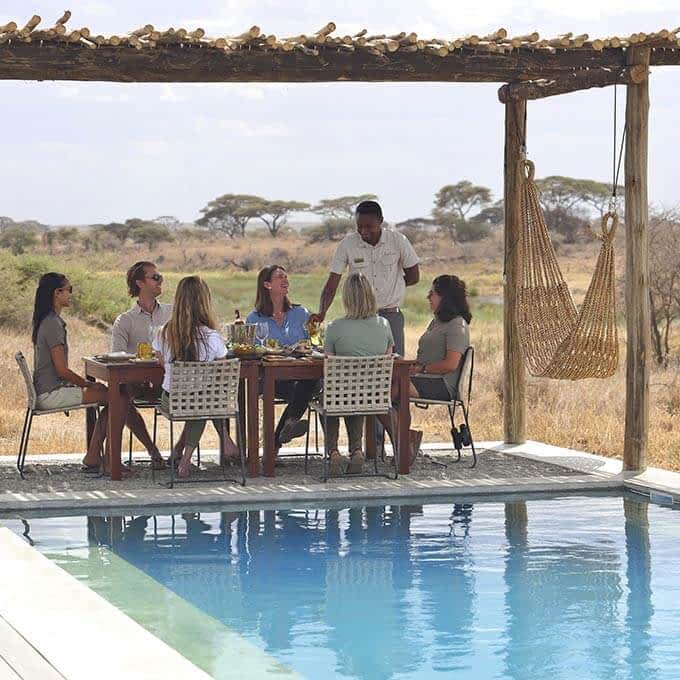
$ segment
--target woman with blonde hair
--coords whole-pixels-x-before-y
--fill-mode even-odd
[[[168,408],[173,361],[195,361],[204,362],[225,358],[227,351],[223,340],[217,329],[217,320],[212,306],[210,292],[206,283],[199,276],[191,276],[181,279],[177,287],[171,317],[154,340],[153,347],[159,352],[165,371],[162,387],[161,403],[164,408]],[[178,476],[184,478],[188,477],[193,452],[199,442],[207,421],[194,420],[186,422],[184,450],[178,467]],[[224,431],[223,422],[214,419],[213,423],[223,442],[222,453],[229,460],[238,459],[238,449],[231,438]]]
[[[343,287],[342,297],[346,316],[335,320],[328,326],[325,338],[325,350],[327,354],[346,356],[374,356],[391,353],[394,346],[394,339],[388,321],[377,314],[377,305],[372,286],[365,275],[355,271],[347,277]],[[332,474],[337,474],[345,471],[355,473],[361,472],[365,459],[362,447],[363,416],[345,416],[345,422],[348,434],[350,458],[340,455],[338,450],[339,418],[328,416],[326,438],[327,438]]]

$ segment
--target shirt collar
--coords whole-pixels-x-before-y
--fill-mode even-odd
[[[131,311],[133,311],[137,313],[138,314],[149,313],[144,310],[143,310],[140,305],[138,300],[136,300]],[[151,313],[151,315],[158,309],[159,305],[159,304],[158,300],[155,300],[155,304],[154,308]]]

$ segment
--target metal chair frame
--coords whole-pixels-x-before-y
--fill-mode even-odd
[[[244,440],[239,418],[238,392],[240,369],[240,359],[231,359],[206,362],[173,362],[170,392],[170,401],[168,410],[163,409],[159,404],[156,408],[156,413],[167,419],[170,425],[170,464],[171,477],[168,487],[173,488],[176,483],[214,482],[210,479],[198,480],[175,480],[175,459],[172,453],[174,449],[174,422],[196,420],[219,420],[225,430],[229,419],[235,419],[241,471],[241,480],[227,478],[221,447],[219,452],[224,481],[230,481],[245,486],[246,482],[246,464]],[[155,480],[155,472],[152,466],[152,471]]]
[[[322,417],[324,433],[327,432],[327,417],[391,415],[391,390],[393,363],[393,355],[381,355],[367,357],[337,356],[326,356],[324,360],[324,389],[319,400],[310,402],[310,408]],[[338,475],[330,475],[330,453],[326,436],[324,436],[324,473],[321,481],[325,482],[332,478],[379,476],[397,480],[399,468],[399,445],[394,441],[392,442],[394,454],[394,476],[378,473],[378,455],[374,459],[374,474],[357,473]],[[308,451],[305,453],[305,473],[308,468]]]
[[[31,373],[26,360],[22,352],[16,352],[15,358],[25,383],[27,394],[27,405],[18,452],[16,467],[22,479],[25,479],[24,472],[25,462],[32,423],[34,417],[63,413],[68,417],[71,411],[90,409],[95,409],[98,420],[100,413],[99,404],[95,403],[91,404],[82,404],[70,407],[67,409],[41,409],[37,408],[37,397]],[[103,454],[102,448],[100,445],[100,454]]]
[[[477,457],[473,439],[469,424],[469,413],[473,380],[474,366],[474,347],[470,344],[463,354],[461,361],[461,369],[455,389],[456,398],[449,400],[430,400],[412,396],[408,401],[417,407],[425,410],[431,405],[447,407],[451,424],[451,434],[453,443],[458,455],[456,462],[461,462],[461,449],[470,446],[473,458],[473,462],[470,468],[474,468],[477,463]],[[461,434],[455,427],[455,413],[458,406],[462,410],[466,428],[469,435],[469,445],[460,440]],[[464,395],[461,391],[461,387],[465,388],[465,382],[467,382],[467,388]],[[444,463],[437,464],[447,467]]]

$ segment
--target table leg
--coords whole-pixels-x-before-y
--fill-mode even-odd
[[[121,451],[122,433],[126,418],[128,407],[128,396],[125,386],[115,381],[109,382],[109,409],[108,420],[107,449],[109,453],[109,457],[111,476],[112,480],[121,481]]]
[[[247,438],[248,470],[250,477],[256,477],[261,475],[259,457],[259,401],[258,388],[259,378],[257,374],[248,378],[247,383],[247,411],[248,415],[247,426]]]
[[[375,459],[377,446],[376,442],[375,421],[375,416],[370,415],[365,417],[365,443],[366,457],[369,461]]]
[[[275,474],[275,446],[274,437],[275,425],[274,427],[275,413],[274,403],[275,395],[275,379],[271,368],[264,371],[263,413],[263,436],[264,440],[263,461],[263,468],[264,476],[273,477]]]
[[[399,474],[407,474],[410,472],[409,456],[407,450],[409,439],[409,391],[410,387],[409,369],[408,365],[396,367],[398,373],[399,395],[399,412],[398,439],[400,446]]]
[[[93,435],[96,422],[96,410],[93,408],[88,408],[85,413],[86,419],[86,434],[85,451],[89,450],[89,445]],[[91,382],[96,382],[96,380],[87,374],[86,379]]]

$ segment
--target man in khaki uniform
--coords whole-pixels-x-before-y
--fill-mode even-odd
[[[361,272],[368,278],[372,285],[379,308],[378,314],[387,320],[391,328],[395,343],[395,352],[404,356],[404,318],[401,310],[407,286],[415,285],[419,280],[419,258],[407,238],[399,232],[382,228],[383,216],[380,205],[374,201],[364,201],[356,207],[357,231],[346,236],[339,244],[332,259],[329,276],[321,294],[319,312],[310,317],[322,322],[333,301],[343,272],[347,269],[351,272]]]

